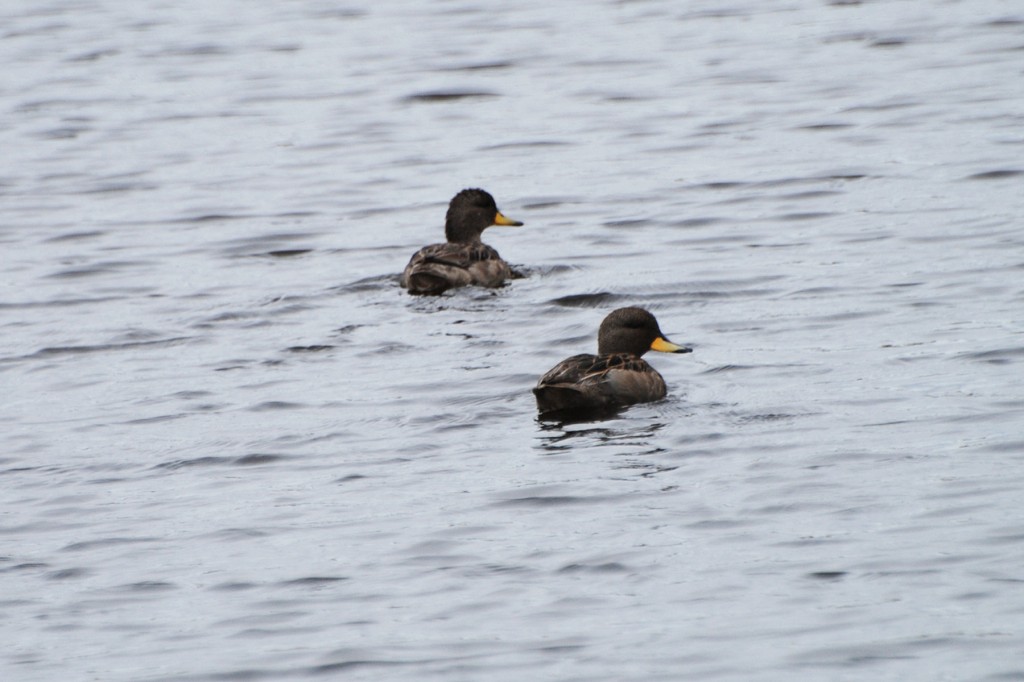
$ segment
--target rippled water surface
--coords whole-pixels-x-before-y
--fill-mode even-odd
[[[0,584],[0,677],[5,680],[934,680],[1024,680],[1024,225],[1024,8],[1012,0],[463,2],[148,2],[9,0],[0,9],[0,263]],[[668,399],[591,423],[538,422],[530,387],[560,358],[595,349],[597,325],[611,308],[647,305],[673,340],[694,346],[693,355],[650,357],[671,387]],[[527,275],[498,290],[466,289],[437,298],[409,298],[396,279],[414,249],[440,239],[447,199],[466,186],[485,186],[524,228],[488,230],[484,238]]]

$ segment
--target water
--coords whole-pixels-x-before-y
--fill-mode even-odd
[[[1024,680],[1021,505],[1024,480],[1024,251],[1023,16],[1019,2],[730,2],[426,3],[46,2],[7,2],[0,11],[0,147],[2,518],[1,676],[5,680],[779,680]],[[597,324],[610,309],[631,303],[651,307],[671,339],[694,346],[693,355],[651,357],[671,388],[669,399],[590,424],[538,423],[530,388],[560,358],[595,349]],[[396,278],[416,247],[440,239],[446,201],[463,186],[485,186],[524,228],[488,230],[484,238],[529,275],[498,291],[466,290],[436,299],[411,299]]]

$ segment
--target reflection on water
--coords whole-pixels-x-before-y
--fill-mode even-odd
[[[3,679],[294,680],[340,674],[355,679],[775,680],[792,678],[1019,679],[1019,526],[1009,517],[1021,490],[1021,237],[1020,8],[999,0],[941,4],[836,2],[753,3],[518,3],[504,8],[399,2],[352,9],[318,2],[131,5],[87,1],[6,4],[0,13],[5,76],[0,183],[0,350],[4,551]],[[589,420],[539,421],[531,389],[552,364],[591,345],[602,317],[621,305],[643,305],[671,324],[668,337],[701,344],[686,364],[651,360],[669,385],[668,398]],[[397,279],[411,252],[436,238],[448,198],[466,186],[488,186],[527,227],[487,239],[523,275],[497,290],[465,289],[431,300],[406,296]]]
[[[649,439],[666,426],[661,423],[646,423],[634,424],[625,419],[619,419],[611,425],[605,425],[602,419],[595,419],[588,422],[546,422],[538,420],[540,434],[541,447],[552,454],[590,447],[627,445],[632,446],[643,446],[649,443]],[[568,428],[568,424],[587,424],[578,428]]]

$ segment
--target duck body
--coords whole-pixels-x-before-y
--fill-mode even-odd
[[[446,242],[423,247],[412,256],[401,277],[401,285],[412,294],[425,295],[438,295],[452,288],[470,285],[497,287],[512,277],[512,269],[500,256],[496,250],[480,241],[482,232],[492,225],[521,226],[521,222],[509,219],[498,210],[492,195],[481,189],[466,189],[456,194],[449,204],[445,226]]]
[[[543,375],[534,391],[540,413],[580,411],[607,411],[633,404],[660,400],[666,396],[667,388],[663,377],[643,359],[629,353],[616,353],[603,355],[581,354],[567,358]]]
[[[470,285],[489,287],[499,287],[512,276],[511,267],[500,256],[494,248],[480,242],[469,244],[445,242],[426,246],[415,253],[403,273],[401,283],[411,294],[438,295],[452,288]]]
[[[615,310],[605,318],[600,327],[598,354],[579,354],[562,361],[542,376],[533,390],[539,411],[543,415],[561,413],[596,412],[612,411],[632,404],[656,401],[666,397],[667,389],[663,376],[640,357],[649,350],[676,353],[689,353],[692,349],[669,342],[662,333],[654,316],[643,308],[629,307]]]

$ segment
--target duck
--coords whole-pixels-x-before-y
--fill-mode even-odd
[[[459,192],[451,199],[446,215],[445,228],[446,242],[425,246],[414,254],[402,274],[401,285],[412,295],[439,295],[452,288],[473,285],[493,288],[501,286],[512,277],[512,270],[495,249],[481,241],[482,231],[491,226],[523,226],[522,222],[508,218],[499,211],[493,196],[483,189],[469,188]]]
[[[614,411],[629,405],[656,401],[666,397],[667,388],[663,377],[641,357],[649,350],[670,353],[691,353],[692,348],[670,342],[661,331],[657,319],[648,310],[638,307],[623,307],[615,310],[605,317],[598,330],[598,354],[581,354],[565,359],[542,376],[533,391],[541,416],[562,413],[597,412]]]

